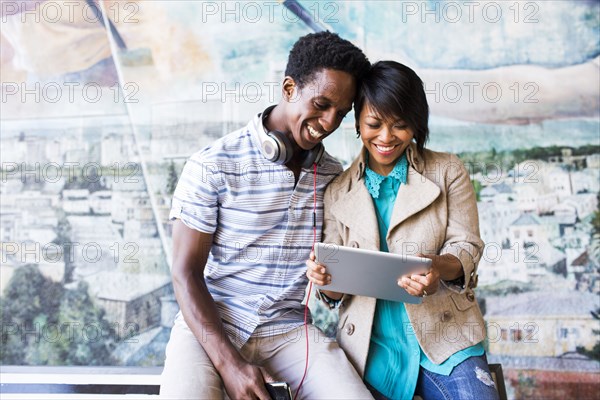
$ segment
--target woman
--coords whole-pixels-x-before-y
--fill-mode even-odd
[[[330,184],[325,193],[325,217],[322,241],[351,247],[422,256],[432,259],[432,268],[426,276],[416,275],[401,278],[397,283],[410,294],[423,297],[423,304],[415,305],[344,294],[323,290],[316,295],[331,307],[340,307],[338,341],[376,399],[412,399],[415,394],[425,399],[498,399],[497,393],[490,375],[483,346],[485,335],[484,322],[473,293],[477,281],[476,268],[483,246],[479,235],[476,199],[467,171],[456,156],[427,150],[424,146],[428,138],[428,107],[421,79],[409,68],[392,60],[375,63],[363,82],[355,106],[357,129],[365,147],[352,165]],[[311,254],[306,275],[313,283],[324,286],[331,280],[324,265],[315,263]]]

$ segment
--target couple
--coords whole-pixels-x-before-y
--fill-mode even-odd
[[[472,291],[476,283],[476,266],[483,245],[479,237],[475,197],[467,172],[455,156],[426,150],[428,109],[421,80],[411,69],[389,60],[371,65],[361,50],[333,33],[325,32],[302,36],[291,49],[282,88],[282,101],[252,119],[247,126],[220,139],[192,156],[187,162],[174,195],[170,218],[174,219],[172,284],[180,307],[167,348],[160,394],[167,398],[270,399],[264,382],[287,381],[295,392],[303,379],[300,397],[332,399],[411,398],[415,393],[424,398],[496,398],[482,346],[484,323]],[[404,242],[417,243],[420,252],[434,261],[429,275],[405,277],[397,283],[413,295],[426,296],[422,305],[409,305],[324,291],[317,294],[329,307],[340,307],[340,344],[327,339],[311,324],[305,331],[303,301],[307,279],[319,284],[328,283],[326,266],[316,264],[310,252],[314,238],[327,242],[400,253]],[[365,146],[347,172],[323,148],[321,141],[336,129],[354,104],[358,134]],[[304,379],[307,333],[309,340],[308,370]]]

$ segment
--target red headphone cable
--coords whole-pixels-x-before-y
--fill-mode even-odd
[[[307,373],[308,368],[309,356],[309,343],[308,322],[307,324],[310,297],[312,290],[312,281],[309,281],[308,293],[305,305],[304,314],[304,323],[306,343],[306,359],[304,371],[303,376],[298,387],[294,396],[294,399],[298,399],[298,396],[300,392]],[[313,179],[313,240],[312,247],[311,251],[314,251],[315,246],[317,234],[316,224],[317,220],[316,214],[317,200],[317,165],[315,162],[313,165],[314,170]]]

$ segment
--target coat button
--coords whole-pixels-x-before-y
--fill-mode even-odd
[[[451,312],[449,311],[444,311],[441,316],[441,322],[448,322],[452,317],[453,316]]]
[[[357,248],[359,248],[359,246],[358,242],[354,241],[353,240],[350,244],[350,247]]]
[[[472,302],[475,300],[475,296],[474,296],[473,292],[468,292],[466,295],[467,299]]]
[[[345,331],[347,335],[351,336],[354,332],[355,328],[354,324],[350,323],[348,323],[345,327]]]

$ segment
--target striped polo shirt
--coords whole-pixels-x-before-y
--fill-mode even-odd
[[[268,161],[261,152],[261,143],[265,136],[260,117],[256,116],[247,126],[223,137],[191,156],[184,168],[173,197],[170,219],[179,219],[190,228],[213,235],[213,242],[204,272],[206,284],[218,308],[226,331],[233,343],[241,348],[252,335],[262,337],[285,333],[303,324],[303,300],[307,283],[305,262],[309,255],[313,240],[313,169],[303,169],[296,185],[292,171],[285,166]],[[342,170],[341,164],[326,152],[318,165],[317,180],[317,239],[320,239],[323,217],[323,196],[326,185]]]

